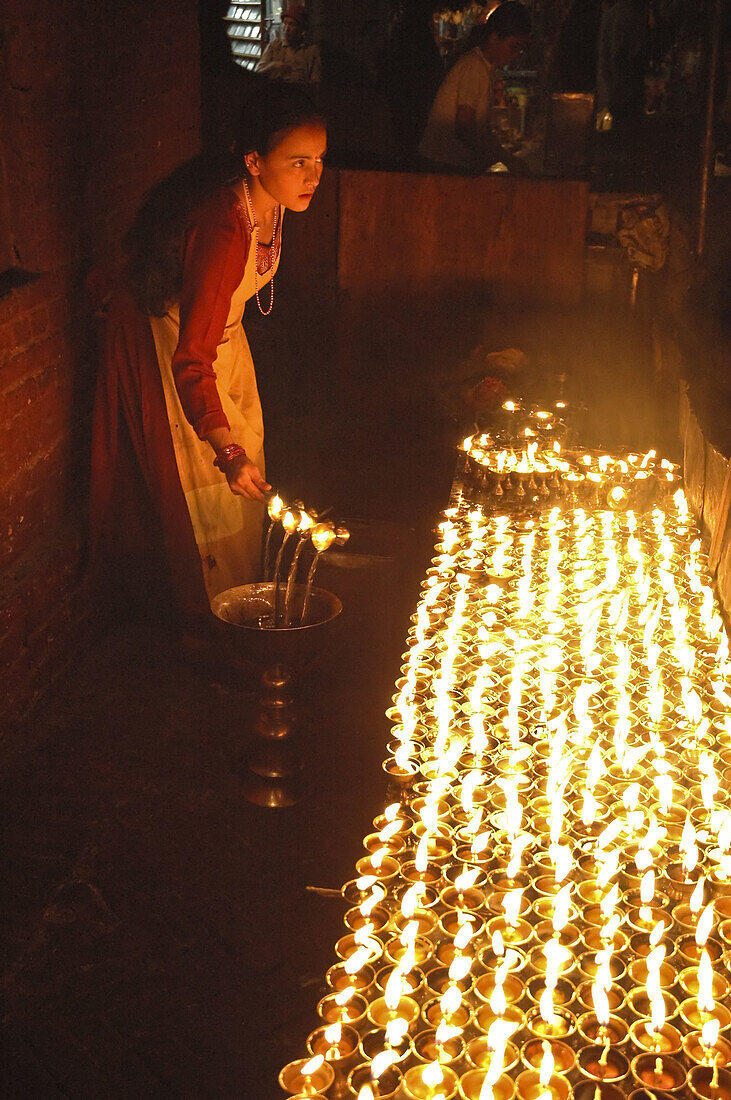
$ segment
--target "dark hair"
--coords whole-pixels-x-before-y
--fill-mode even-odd
[[[497,34],[499,38],[516,37],[529,37],[531,30],[531,20],[529,10],[517,0],[503,0],[489,15],[486,21],[473,27],[470,33],[470,44],[472,48],[486,45],[493,34]]]
[[[202,153],[181,165],[149,191],[122,243],[127,254],[126,281],[139,309],[148,315],[162,316],[179,295],[182,284],[182,242],[191,213],[219,189],[239,181],[244,175],[244,154],[255,151],[265,154],[275,147],[286,133],[309,122],[325,125],[322,115],[308,98],[297,90],[266,82],[242,108],[235,123],[236,138],[232,149],[217,153]]]

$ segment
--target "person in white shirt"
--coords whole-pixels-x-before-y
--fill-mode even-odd
[[[274,80],[305,85],[319,85],[321,78],[321,59],[318,45],[306,45],[307,14],[304,6],[295,3],[285,10],[282,17],[283,37],[272,41],[266,48],[257,66],[257,71]]]
[[[496,70],[515,61],[526,45],[530,32],[530,17],[527,9],[517,0],[505,0],[488,15],[485,23],[474,27],[470,36],[473,48],[455,63],[444,79],[433,102],[418,152],[436,168],[442,166],[471,173],[484,171],[497,161],[501,161],[509,168],[519,168],[519,163],[500,144],[490,127],[490,112],[493,101]]]

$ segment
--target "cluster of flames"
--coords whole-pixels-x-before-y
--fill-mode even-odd
[[[520,419],[509,425],[509,430],[479,433],[466,437],[462,443],[467,481],[497,497],[509,494],[511,499],[529,496],[549,497],[552,493],[567,498],[572,504],[583,499],[594,506],[603,505],[614,510],[645,508],[652,497],[660,503],[663,497],[677,490],[680,478],[678,467],[652,450],[643,455],[631,453],[621,456],[573,448],[566,445],[567,428],[561,416],[566,404],[559,402],[555,412],[535,407],[522,411],[517,401],[507,400],[502,407],[512,417],[520,414]]]
[[[431,1100],[503,1100],[516,1092],[525,1100],[565,1100],[575,1079],[603,1081],[609,1052],[648,1052],[656,1061],[635,1086],[662,1087],[666,1053],[713,1068],[716,1093],[731,1014],[727,1006],[731,933],[731,657],[697,533],[678,486],[663,505],[642,513],[566,502],[533,510],[483,509],[461,488],[442,517],[435,555],[425,577],[389,719],[393,734],[384,768],[398,796],[377,819],[355,879],[344,887],[350,933],[338,943],[338,979],[319,1011],[326,1026],[312,1058],[301,1062],[289,1091],[316,1096],[322,1067],[360,1064],[336,1094],[364,1100],[390,1095]],[[558,443],[541,452],[531,443],[516,461],[472,438],[464,449],[492,470],[525,462],[538,471],[565,470]],[[586,462],[585,477],[677,476],[652,454]],[[556,1071],[555,1056],[563,1039],[579,1058],[567,1078]],[[344,1029],[358,1038],[355,1051],[343,1043]],[[541,1056],[524,1059],[528,1039]],[[593,1063],[581,1055],[597,1047]],[[430,1041],[414,1043],[422,1030]]]

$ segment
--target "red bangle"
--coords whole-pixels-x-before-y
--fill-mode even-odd
[[[230,444],[218,452],[214,460],[213,464],[222,471],[237,457],[246,455],[244,448],[238,444]]]

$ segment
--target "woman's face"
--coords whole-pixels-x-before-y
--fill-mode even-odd
[[[289,210],[300,212],[306,210],[319,183],[323,168],[323,159],[326,149],[326,131],[320,123],[303,124],[288,132],[265,154],[252,153],[246,157],[248,170],[269,196]]]

